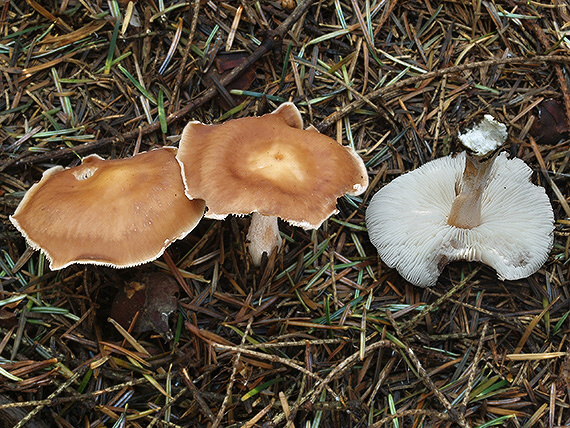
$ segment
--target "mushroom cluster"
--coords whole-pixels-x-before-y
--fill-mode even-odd
[[[206,125],[192,121],[184,130],[179,148],[163,148],[120,160],[104,160],[96,155],[85,157],[81,165],[74,168],[55,167],[46,171],[41,181],[32,186],[10,219],[34,249],[42,249],[50,262],[51,269],[60,269],[74,263],[87,263],[121,267],[135,266],[158,258],[169,244],[189,233],[203,216],[206,203],[209,218],[222,219],[229,214],[245,215],[254,212],[248,236],[249,249],[255,265],[259,265],[264,253],[269,254],[281,244],[278,228],[277,217],[307,229],[318,228],[328,217],[336,212],[336,199],[345,194],[355,195],[363,192],[369,183],[364,163],[354,151],[321,134],[314,127],[304,130],[301,115],[293,104],[285,103],[274,112],[263,116],[231,120],[219,125]]]
[[[527,277],[540,268],[547,258],[553,242],[553,210],[544,189],[529,182],[532,171],[520,158],[508,159],[504,152],[484,162],[463,152],[455,157],[448,156],[429,162],[413,171],[398,177],[375,194],[366,212],[366,223],[371,240],[385,264],[394,268],[408,281],[419,286],[431,286],[435,284],[443,268],[453,260],[480,261],[494,268],[500,279],[512,280]]]

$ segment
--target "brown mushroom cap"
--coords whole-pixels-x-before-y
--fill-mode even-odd
[[[80,166],[67,169],[55,167],[45,171],[41,181],[31,187],[10,219],[33,248],[42,250],[48,258],[52,270],[60,269],[74,263],[87,263],[120,267],[135,266],[158,258],[170,243],[183,237],[193,229],[202,217],[204,209],[204,201],[198,199],[191,201],[184,195],[184,188],[180,175],[180,167],[175,159],[176,149],[169,147],[143,153],[127,159],[105,160],[96,155],[86,156]]]
[[[177,158],[182,166],[187,197],[205,199],[208,209],[206,217],[222,219],[231,214],[243,215],[255,212],[268,216],[277,216],[292,224],[306,228],[318,228],[324,220],[336,212],[336,199],[345,194],[361,194],[369,184],[366,169],[361,159],[352,149],[345,147],[314,129],[303,130],[301,117],[296,107],[290,103],[285,103],[273,113],[262,116],[231,120],[219,125],[205,125],[198,122],[190,122],[183,131]]]

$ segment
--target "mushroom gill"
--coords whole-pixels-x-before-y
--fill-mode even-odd
[[[457,260],[477,261],[492,266],[500,279],[514,280],[524,278],[537,271],[547,260],[553,241],[554,215],[549,199],[543,187],[534,185],[530,180],[532,169],[519,158],[509,159],[504,152],[487,161],[479,161],[463,152],[454,157],[448,156],[431,161],[393,180],[382,188],[372,197],[366,212],[366,222],[370,239],[385,264],[396,269],[407,281],[418,286],[433,286],[447,263]]]

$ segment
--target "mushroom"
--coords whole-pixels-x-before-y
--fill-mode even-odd
[[[445,265],[454,260],[480,261],[494,268],[499,278],[513,280],[527,277],[539,269],[546,261],[553,242],[554,217],[552,208],[544,189],[529,182],[532,171],[520,158],[508,159],[504,152],[483,163],[463,152],[455,157],[450,156],[434,160],[392,181],[373,196],[366,213],[366,222],[370,238],[385,264],[396,269],[408,281],[419,286],[433,286]]]
[[[253,213],[247,238],[250,242],[248,249],[256,266],[260,265],[263,253],[269,254],[281,244],[277,216],[293,225],[308,229],[316,229],[330,216],[337,212],[336,199],[344,194],[357,195],[367,189],[368,179],[364,164],[355,151],[318,132],[315,128],[303,129],[303,119],[293,103],[285,103],[272,113],[259,117],[253,117],[231,120],[219,125],[206,125],[199,122],[190,122],[183,131],[177,157],[182,167],[184,183],[187,197],[207,200],[207,218],[224,219],[228,214],[243,215]]]
[[[104,160],[96,155],[86,156],[80,166],[66,169],[57,166],[45,171],[41,180],[30,188],[10,219],[14,225],[24,236],[32,248],[43,250],[50,262],[50,268],[55,271],[74,263],[87,263],[121,268],[139,265],[158,258],[170,243],[187,235],[198,223],[204,213],[204,201],[198,199],[191,201],[186,198],[178,164],[175,158],[176,148],[166,147],[137,155],[128,159]]]

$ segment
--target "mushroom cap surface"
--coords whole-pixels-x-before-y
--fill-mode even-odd
[[[255,212],[265,215],[279,217],[294,225],[306,228],[318,228],[324,220],[336,212],[336,199],[345,194],[361,194],[368,185],[367,173],[363,161],[353,150],[322,134],[313,128],[304,130],[300,113],[292,103],[284,103],[275,112],[259,117],[251,117],[231,120],[219,125],[205,125],[198,122],[190,122],[184,129],[177,158],[181,164],[187,197],[205,199],[208,210],[205,217],[222,219],[231,214],[244,215]]]
[[[25,237],[31,247],[43,250],[50,262],[50,269],[55,270],[63,268],[73,263],[86,263],[111,266],[119,268],[135,266],[158,258],[170,243],[185,236],[197,225],[204,212],[204,201],[198,199],[191,201],[185,195],[179,165],[175,158],[176,148],[166,147],[137,155],[128,159],[104,160],[96,155],[86,156],[80,166],[66,169],[58,166],[45,171],[41,180],[30,188],[10,219],[14,225]]]
[[[527,277],[540,268],[547,260],[553,241],[554,216],[550,202],[543,188],[530,183],[531,170],[520,158],[508,159],[504,152],[497,156],[490,168],[487,182],[481,197],[481,224],[470,229],[453,226],[447,223],[452,204],[457,196],[457,187],[462,177],[466,158],[464,152],[454,158],[450,156],[431,161],[413,171],[398,177],[375,194],[366,211],[366,222],[370,239],[377,249],[385,264],[396,269],[408,281],[419,286],[432,286],[447,263],[456,260],[480,261],[494,268],[500,279],[514,280]]]

